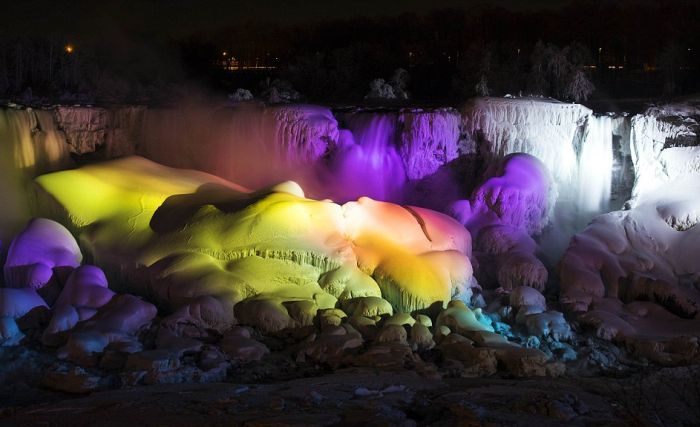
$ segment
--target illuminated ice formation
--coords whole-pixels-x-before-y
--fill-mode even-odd
[[[54,110],[54,115],[57,126],[65,133],[65,140],[71,152],[80,155],[98,153],[105,158],[111,158],[126,155],[134,154],[139,136],[142,129],[143,120],[146,108],[138,106],[117,107],[113,108],[70,106],[57,106]]]
[[[362,196],[388,201],[401,201],[410,195],[405,194],[408,183],[430,178],[458,157],[458,143],[460,139],[460,115],[452,109],[410,110],[406,109],[398,112],[376,111],[360,111],[344,114],[349,131],[341,131],[338,146],[332,153],[333,160],[330,165],[329,180],[336,183],[329,195],[339,200],[352,200]],[[449,184],[443,179],[439,184]]]
[[[396,200],[401,198],[401,192],[407,178],[403,163],[394,144],[396,129],[396,119],[395,115],[377,114],[359,114],[352,117],[349,121],[350,132],[344,134],[345,138],[341,138],[341,147],[334,155],[334,163],[330,169],[337,186],[333,191],[341,201],[353,200],[365,196],[381,200]]]
[[[631,210],[614,212],[598,217],[581,233],[574,237],[560,264],[561,300],[570,310],[588,312],[581,320],[597,327],[599,334],[607,338],[618,338],[650,334],[661,336],[672,336],[699,329],[697,321],[700,310],[700,292],[695,279],[700,272],[692,255],[697,249],[697,224],[700,219],[700,206],[696,199],[700,185],[696,139],[700,110],[691,104],[680,104],[652,108],[632,118],[630,144],[636,177]]]
[[[76,267],[80,265],[82,258],[82,254],[75,240],[68,230],[57,222],[41,218],[37,218],[30,221],[23,231],[14,239],[9,249],[4,268],[5,282],[8,287],[20,288],[27,287],[37,290],[42,289],[52,281],[56,275],[64,275],[63,280]]]
[[[652,107],[643,113],[633,117],[631,121],[630,149],[634,165],[635,179],[631,203],[632,207],[636,202],[637,198],[645,194],[652,194],[667,186],[669,182],[688,174],[694,174],[700,172],[700,150],[697,146],[696,140],[700,127],[700,109],[697,105],[691,104],[672,104],[659,107]]]
[[[619,120],[606,116],[595,116],[592,111],[582,105],[562,103],[554,100],[525,98],[478,98],[467,103],[462,111],[464,129],[468,140],[466,146],[486,165],[498,164],[501,159],[512,153],[524,153],[532,155],[542,162],[552,177],[550,192],[550,227],[539,240],[544,253],[551,263],[556,262],[566,247],[569,237],[584,226],[596,215],[606,212],[611,196],[612,165],[614,156],[613,137],[625,132],[624,120]],[[617,178],[622,181],[627,178],[618,173]]]
[[[614,212],[598,217],[581,233],[574,237],[560,264],[561,301],[569,310],[589,312],[580,318],[582,322],[595,326],[601,336],[611,339],[644,335],[675,336],[685,333],[695,334],[700,328],[700,293],[696,279],[700,273],[695,255],[698,250],[699,230],[696,226],[700,207],[696,197],[700,188],[697,175],[676,180],[657,193],[638,196],[636,207],[630,210]]]
[[[33,288],[0,288],[0,346],[4,346],[17,345],[25,336],[20,330],[16,321],[36,308],[47,306],[45,302],[37,293]]]
[[[549,175],[542,163],[534,157],[526,154],[514,154],[506,157],[498,168],[494,167],[490,177],[475,190],[470,200],[456,202],[451,209],[452,215],[467,227],[472,235],[476,235],[475,256],[479,261],[481,277],[478,278],[486,284],[493,284],[508,289],[521,285],[527,285],[543,290],[547,281],[547,270],[535,255],[537,246],[529,235],[539,233],[547,225],[552,204]]]
[[[314,164],[330,150],[338,139],[338,124],[330,110],[324,107],[309,105],[285,105],[269,106],[247,103],[243,103],[231,108],[182,107],[175,109],[150,109],[145,112],[143,120],[143,131],[135,153],[165,165],[173,167],[198,169],[252,188],[260,188],[292,177],[302,182],[311,182],[315,179]],[[301,170],[309,171],[306,175]]]
[[[64,356],[79,360],[89,358],[92,353],[101,353],[108,344],[133,352],[140,346],[135,334],[152,320],[157,312],[154,306],[130,295],[117,296],[108,287],[108,282],[103,271],[96,267],[87,265],[80,266],[82,255],[74,238],[63,226],[52,220],[37,218],[30,221],[26,228],[13,240],[5,266],[6,284],[12,287],[0,288],[0,336],[4,345],[15,344],[24,336],[17,326],[16,320],[30,315],[33,310],[41,308],[50,311],[46,327],[43,332],[42,341],[45,345],[54,346],[66,345],[59,353]]]
[[[3,249],[7,248],[7,240],[23,226],[32,214],[32,201],[29,195],[33,177],[40,174],[71,167],[73,163],[69,156],[69,150],[61,133],[55,123],[52,112],[43,110],[0,108],[0,196],[2,200],[2,213],[0,217],[0,238],[5,244]]]
[[[462,226],[447,216],[425,209],[396,205],[365,198],[341,206],[332,202],[306,199],[299,185],[288,183],[252,193],[203,173],[169,169],[136,156],[43,176],[37,179],[40,197],[48,211],[66,219],[100,263],[136,266],[131,272],[147,293],[173,310],[199,303],[202,296],[216,299],[218,327],[222,331],[233,323],[232,308],[237,303],[235,314],[262,330],[269,331],[306,323],[304,312],[335,307],[337,303],[364,297],[383,297],[400,313],[459,297],[467,299],[471,294],[470,235]]]
[[[486,164],[491,164],[512,153],[527,153],[539,159],[551,173],[555,182],[559,185],[570,182],[574,179],[578,166],[575,143],[578,131],[592,111],[581,105],[562,103],[552,100],[517,98],[478,98],[465,105],[462,112],[465,129],[470,137],[474,139]]]
[[[409,180],[420,180],[436,173],[444,166],[457,158],[459,154],[459,147],[461,120],[459,113],[452,109],[436,109],[432,110],[406,110],[401,112],[398,117],[401,128],[400,142],[397,144],[399,153],[402,159],[407,176]]]
[[[605,116],[598,117],[591,115],[587,118],[585,132],[580,149],[577,183],[577,199],[576,204],[579,215],[585,221],[598,214],[608,212],[610,199],[613,167],[612,133],[612,118]]]
[[[501,224],[524,230],[527,234],[538,234],[547,225],[552,202],[550,195],[551,179],[545,166],[535,157],[522,153],[508,156],[501,162],[495,163],[491,172],[487,172],[488,179],[476,189],[468,203],[459,203],[455,208],[455,213],[460,221],[475,234],[486,225]]]

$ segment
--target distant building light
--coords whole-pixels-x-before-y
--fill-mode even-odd
[[[72,54],[74,51],[74,46],[70,44],[67,44],[64,48],[65,52],[68,54]]]
[[[227,51],[223,51],[222,54],[222,56],[226,57],[228,55]]]

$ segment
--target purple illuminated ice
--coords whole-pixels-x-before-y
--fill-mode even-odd
[[[34,289],[40,289],[48,284],[56,273],[67,272],[79,266],[82,259],[82,254],[75,240],[68,230],[60,224],[52,220],[41,218],[36,218],[31,220],[25,228],[13,241],[10,247],[4,269],[4,274],[6,286],[14,288],[30,287]]]
[[[523,230],[531,235],[539,233],[548,223],[550,207],[549,198],[550,178],[545,166],[536,158],[530,155],[522,153],[516,153],[506,157],[500,166],[491,173],[491,177],[475,190],[470,200],[464,200],[454,203],[451,210],[454,216],[468,228],[473,235],[477,234],[480,229],[488,225],[507,225]]]
[[[401,191],[406,179],[406,175],[402,161],[393,143],[396,130],[396,117],[388,114],[357,114],[350,119],[349,124],[351,132],[342,132],[339,144],[339,151],[335,157],[332,168],[336,183],[335,198],[339,201],[345,201],[354,200],[364,196],[379,200],[390,201],[397,201],[401,199]]]

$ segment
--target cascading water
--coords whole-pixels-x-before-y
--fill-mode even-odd
[[[348,124],[351,134],[344,132],[341,141],[341,148],[334,161],[334,169],[337,182],[336,187],[336,197],[344,201],[366,196],[379,200],[392,201],[400,201],[402,197],[401,193],[406,179],[406,175],[403,163],[395,147],[397,117],[393,114],[360,113],[349,117]]]
[[[32,213],[30,190],[33,178],[39,174],[71,167],[73,163],[69,155],[69,147],[62,132],[57,129],[51,112],[46,110],[22,109],[0,109],[0,241],[18,230]]]
[[[568,181],[558,182],[558,194],[550,225],[539,239],[540,245],[546,257],[552,264],[557,262],[569,244],[570,237],[579,232],[596,216],[610,211],[613,159],[613,138],[612,119],[608,116],[596,116],[590,112],[583,122],[583,127],[579,128],[578,136],[574,137],[571,145],[579,147],[575,170]]]
[[[584,225],[596,215],[607,212],[610,204],[613,161],[612,134],[612,122],[609,116],[597,116],[591,115],[588,119],[585,133],[579,155],[577,213],[579,224]]]

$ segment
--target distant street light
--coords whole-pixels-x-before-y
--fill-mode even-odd
[[[68,54],[72,54],[74,51],[74,46],[70,44],[67,44],[64,48],[65,52]]]

